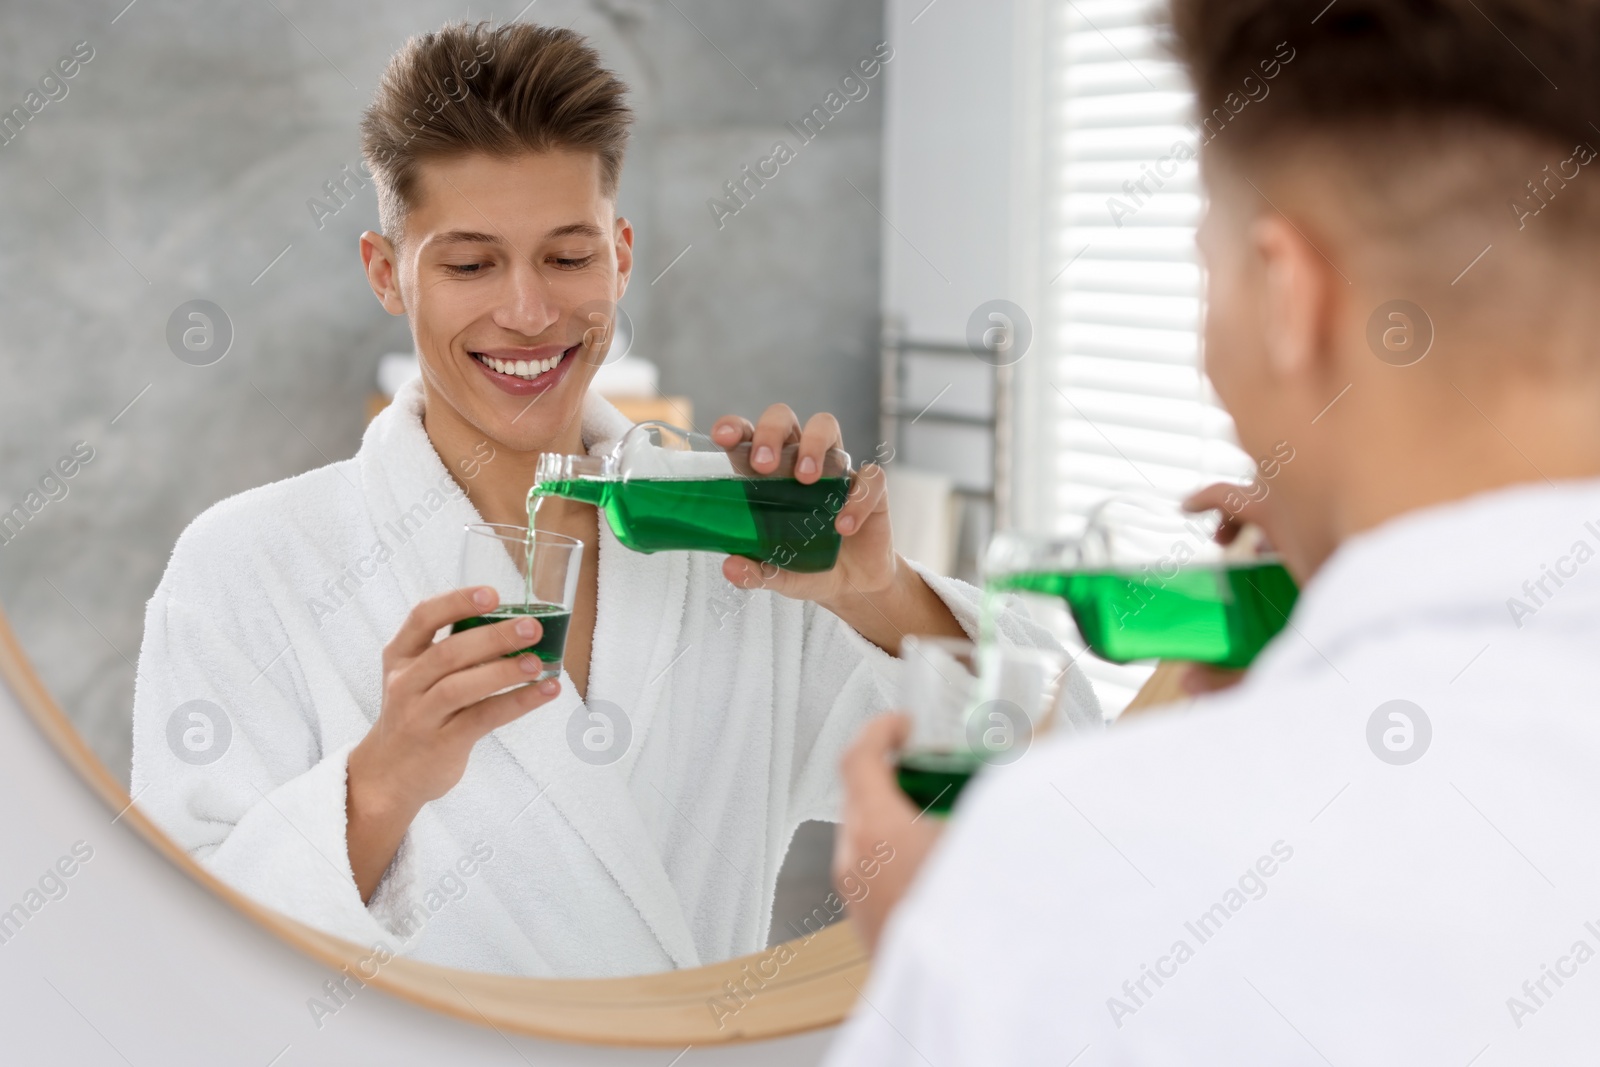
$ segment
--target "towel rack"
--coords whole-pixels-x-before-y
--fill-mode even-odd
[[[880,334],[880,435],[894,450],[895,459],[915,468],[936,469],[935,463],[921,462],[907,444],[906,429],[913,421],[985,432],[992,448],[987,484],[952,486],[965,505],[955,553],[959,577],[976,579],[982,550],[992,532],[1008,528],[1011,514],[1013,417],[1012,366],[995,366],[979,360],[967,343],[929,340],[908,336],[898,316],[885,317]],[[938,410],[938,401],[919,403],[907,398],[909,360],[923,358],[984,362],[991,379],[991,403],[984,414]]]

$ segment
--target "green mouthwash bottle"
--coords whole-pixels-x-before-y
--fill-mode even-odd
[[[849,492],[850,456],[836,448],[826,453],[821,477],[812,484],[801,484],[793,475],[798,446],[783,447],[776,470],[758,474],[750,464],[749,442],[725,450],[705,436],[655,421],[634,426],[609,452],[598,455],[542,454],[528,498],[530,530],[536,525],[540,500],[550,495],[595,504],[622,545],[643,553],[684,550],[743,556],[798,572],[826,571],[834,565],[842,542],[833,524]]]

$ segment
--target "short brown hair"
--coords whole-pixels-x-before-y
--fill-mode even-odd
[[[1270,87],[1274,102],[1228,128],[1217,140],[1228,151],[1246,151],[1293,134],[1421,120],[1466,119],[1569,148],[1578,140],[1600,145],[1600,130],[1590,124],[1600,92],[1600,0],[1334,0],[1171,0],[1171,33],[1174,50],[1189,69],[1203,115],[1221,106],[1285,40],[1296,51],[1292,67]]]
[[[573,30],[521,24],[460,23],[410,38],[391,59],[361,123],[363,156],[377,186],[381,227],[397,244],[407,209],[412,206],[419,162],[474,152],[504,158],[527,152],[568,149],[594,152],[600,159],[602,192],[615,197],[633,112],[625,101],[627,86],[601,64],[598,52]]]

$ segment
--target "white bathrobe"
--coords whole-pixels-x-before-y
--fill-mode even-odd
[[[1153,714],[1081,744],[1046,743],[962,796],[964,807],[888,924],[869,986],[827,1063],[832,1067],[1017,1067],[1036,1064],[1459,1065],[1593,1063],[1600,1036],[1600,849],[1600,723],[1595,694],[1596,649],[1600,649],[1600,480],[1522,485],[1411,513],[1348,540],[1307,586],[1289,622],[1237,689],[1198,701],[1187,713]]]
[[[629,552],[600,522],[598,602],[586,707],[564,673],[559,697],[480,741],[458,786],[420,812],[368,906],[362,903],[350,870],[346,839],[346,757],[380,713],[380,653],[416,602],[457,586],[463,524],[482,521],[421,428],[421,385],[414,381],[371,423],[356,457],[241,494],[211,507],[184,532],[148,608],[135,698],[132,790],[141,808],[219,877],[271,907],[333,934],[445,965],[519,975],[608,976],[693,966],[757,950],[766,944],[775,879],[798,823],[838,817],[837,760],[863,721],[894,703],[897,661],[815,604],[735,588],[720,575],[720,555]],[[613,406],[591,395],[583,409],[583,440],[592,452],[613,442],[630,424]],[[578,759],[584,730],[605,729],[597,710],[630,736],[621,758],[601,765]],[[970,634],[977,629],[978,591],[917,568]],[[1099,710],[1082,675],[1072,672],[1069,724],[1098,723]],[[1023,644],[1048,639],[1013,617],[1001,625]]]

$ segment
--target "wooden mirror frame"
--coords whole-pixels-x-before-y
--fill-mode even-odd
[[[414,1004],[503,1031],[584,1044],[671,1047],[766,1040],[836,1024],[846,1017],[868,975],[868,955],[847,921],[835,923],[808,937],[784,942],[793,956],[769,979],[757,967],[780,951],[778,947],[697,968],[607,979],[556,979],[513,977],[460,970],[394,956],[370,977],[372,949],[318,931],[249,899],[200,865],[134,806],[134,801],[94,754],[42,682],[0,608],[0,672],[32,720],[67,763],[132,831],[186,874],[282,940],[329,967]],[[740,1003],[731,999],[727,983],[735,989],[753,990]],[[720,1017],[710,1007],[718,1002],[738,1010]]]
[[[837,922],[808,937],[783,942],[793,957],[770,979],[757,966],[780,952],[779,947],[696,968],[608,979],[552,979],[513,977],[454,969],[394,956],[368,978],[362,965],[371,959],[371,949],[324,933],[252,901],[201,866],[148,819],[90,749],[37,674],[0,607],[0,672],[37,726],[69,765],[132,830],[183,872],[282,940],[326,965],[411,1003],[502,1031],[584,1044],[666,1047],[760,1041],[838,1024],[848,1014],[868,976],[869,957],[848,922]],[[1162,664],[1122,714],[1183,700],[1177,664]],[[755,989],[733,1014],[719,1017],[711,1005],[728,1003],[732,989]]]

